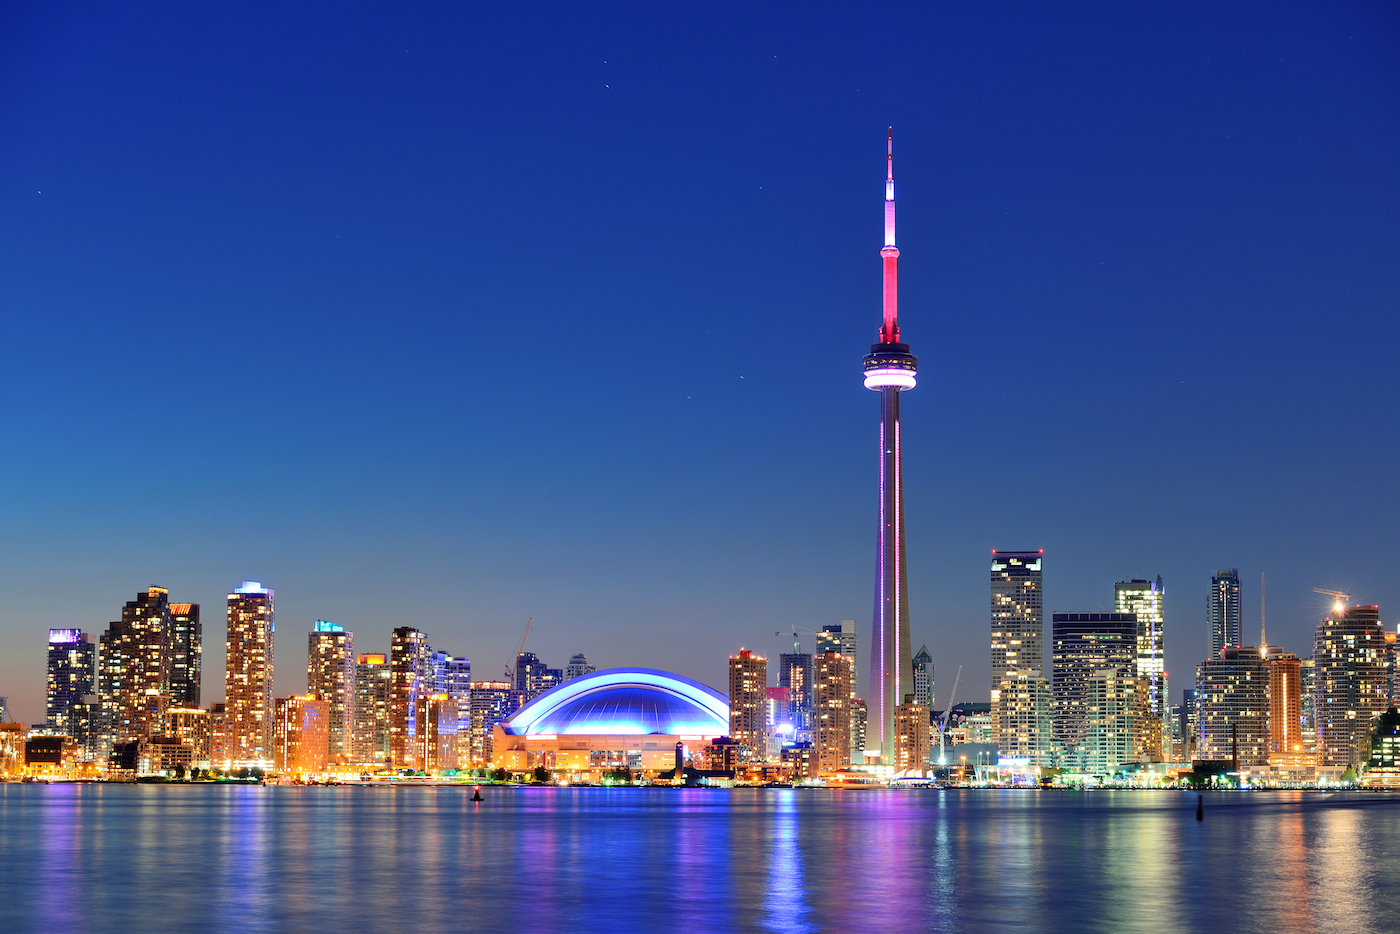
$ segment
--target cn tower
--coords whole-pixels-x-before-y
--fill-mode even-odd
[[[866,756],[888,766],[896,763],[895,708],[902,703],[905,690],[912,692],[912,676],[907,591],[900,421],[900,391],[915,388],[917,361],[908,344],[901,342],[897,310],[897,257],[891,127],[888,143],[883,246],[883,321],[878,341],[864,358],[864,387],[880,392],[881,411],[879,487],[879,524],[867,711]]]

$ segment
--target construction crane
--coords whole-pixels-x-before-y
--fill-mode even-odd
[[[519,647],[515,655],[507,664],[505,668],[504,675],[506,679],[510,684],[513,689],[515,685],[515,676],[519,658],[526,642],[531,627],[533,616],[527,620],[527,625]]]
[[[793,647],[794,654],[798,654],[800,647],[800,641],[798,637],[799,632],[803,634],[821,635],[822,633],[811,630],[803,629],[793,626],[791,630],[793,641]],[[779,636],[785,634],[781,631],[776,631],[774,636]]]
[[[950,701],[945,710],[940,723],[940,766],[946,766],[945,747],[944,745],[947,727],[947,723],[960,678],[962,665],[957,672],[953,687],[950,693]]]
[[[1313,592],[1329,595],[1333,597],[1335,601],[1334,609],[1339,610],[1344,609],[1346,604],[1350,602],[1351,594],[1337,591],[1319,588],[1313,588]]]

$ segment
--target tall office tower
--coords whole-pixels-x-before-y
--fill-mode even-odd
[[[169,607],[170,611],[169,666],[169,702],[174,707],[195,708],[200,707],[202,663],[202,634],[200,618],[200,605],[191,603],[172,603]]]
[[[768,746],[766,714],[767,659],[742,648],[738,656],[729,656],[730,737],[737,743],[746,746],[754,757],[765,756]]]
[[[1217,761],[1232,760],[1237,747],[1239,766],[1256,767],[1267,765],[1269,739],[1268,716],[1268,675],[1257,648],[1226,646],[1218,656],[1203,661],[1200,669],[1201,737],[1198,758]]]
[[[442,658],[436,669],[438,674],[432,693],[448,696],[457,709],[457,724],[452,733],[453,754],[454,760],[458,753],[458,735],[464,739],[469,736],[471,712],[471,663],[469,658],[453,656],[448,653],[434,653],[441,654]]]
[[[859,667],[857,651],[858,639],[854,620],[843,620],[838,624],[823,624],[821,632],[816,634],[816,656],[820,656],[829,651],[836,651],[848,659],[852,672],[852,700],[859,696]]]
[[[1010,674],[1023,670],[1044,670],[1043,636],[1043,600],[1042,575],[1043,551],[1029,552],[994,552],[991,567],[991,697],[994,704],[1001,682]]]
[[[1269,755],[1301,755],[1305,753],[1301,731],[1302,719],[1300,660],[1295,654],[1281,651],[1278,647],[1268,646],[1264,653],[1263,660],[1268,672],[1269,686]]]
[[[878,538],[869,682],[865,691],[868,705],[867,737],[868,751],[889,765],[894,762],[897,746],[893,716],[909,686],[905,681],[910,663],[910,647],[900,423],[900,393],[916,386],[917,361],[908,344],[901,342],[897,303],[897,258],[891,128],[888,142],[884,218],[884,241],[881,251],[883,267],[883,312],[879,340],[863,360],[864,386],[881,394]]]
[[[257,581],[246,581],[227,596],[227,617],[225,699],[230,758],[235,762],[260,762],[272,759],[273,693],[275,619],[274,592]]]
[[[1193,688],[1182,690],[1182,700],[1181,709],[1182,723],[1181,728],[1183,736],[1182,757],[1183,761],[1199,758],[1196,754],[1197,741],[1200,734],[1199,725],[1199,717],[1200,709],[1199,692]]]
[[[867,708],[863,699],[856,698],[852,701],[851,712],[851,763],[856,764],[864,764],[865,760],[866,741]]]
[[[1301,734],[1305,752],[1316,753],[1317,728],[1316,721],[1316,666],[1314,658],[1302,658],[1299,664],[1301,719]]]
[[[934,663],[926,645],[922,645],[919,651],[914,656],[912,662],[912,675],[913,691],[916,702],[932,709],[934,700],[934,676],[935,672]]]
[[[307,694],[329,704],[328,735],[328,753],[331,762],[342,763],[349,761],[353,753],[353,737],[356,657],[353,632],[345,631],[342,626],[323,620],[316,620],[308,638]]]
[[[565,680],[571,680],[593,672],[597,670],[595,666],[589,664],[585,654],[579,653],[571,657],[565,671]]]
[[[1053,733],[1068,757],[1083,756],[1096,701],[1095,692],[1104,688],[1090,683],[1105,671],[1114,673],[1113,691],[1122,691],[1124,681],[1136,682],[1139,623],[1133,612],[1057,612],[1052,614]],[[1132,742],[1131,733],[1126,741]]]
[[[358,654],[355,665],[352,738],[352,755],[355,762],[368,765],[384,763],[390,757],[390,702],[392,694],[392,672],[385,654]]]
[[[1135,613],[1138,627],[1136,642],[1136,676],[1148,680],[1148,708],[1150,715],[1160,720],[1165,720],[1168,700],[1164,678],[1164,592],[1160,575],[1153,581],[1137,579],[1115,583],[1115,611]]]
[[[471,711],[469,747],[469,759],[471,767],[484,767],[489,765],[493,758],[493,733],[495,726],[510,716],[516,709],[514,701],[518,695],[509,681],[482,681],[471,683]]]
[[[523,695],[525,702],[561,684],[565,680],[563,670],[548,668],[536,654],[531,652],[519,652],[517,656],[514,679],[515,690]]]
[[[794,739],[801,741],[811,741],[813,729],[813,689],[814,669],[812,656],[805,653],[785,653],[780,655],[779,686],[789,688],[790,719],[795,731]]]
[[[1082,770],[1097,774],[1110,773],[1124,763],[1139,759],[1138,737],[1141,712],[1138,694],[1143,683],[1132,668],[1109,668],[1093,672],[1085,682],[1086,718],[1083,731],[1073,753],[1067,754],[1068,761]]]
[[[173,707],[166,711],[162,732],[164,736],[174,738],[191,748],[193,763],[205,768],[212,760],[212,736],[210,711],[200,708],[189,708]]]
[[[418,700],[428,689],[430,647],[423,632],[411,627],[399,627],[392,630],[390,664],[392,674],[390,706],[390,759],[394,767],[416,767],[417,725],[416,720]]]
[[[329,702],[307,695],[275,699],[273,750],[274,769],[281,774],[315,775],[325,772],[328,763],[329,725]]]
[[[1167,735],[1169,745],[1170,761],[1175,762],[1185,761],[1186,757],[1184,750],[1184,707],[1180,704],[1171,704],[1168,708],[1168,715],[1169,731]]]
[[[0,723],[9,723],[10,721],[8,711],[8,696],[0,696]]]
[[[787,687],[766,687],[765,717],[768,739],[767,754],[771,757],[778,756],[784,743],[794,742],[796,732],[792,722],[791,692]]]
[[[50,629],[48,640],[46,724],[51,727],[67,732],[70,728],[69,710],[95,692],[96,650],[92,637],[78,629]]]
[[[1222,569],[1216,571],[1212,579],[1208,605],[1208,619],[1210,630],[1210,657],[1218,658],[1222,649],[1228,646],[1241,646],[1241,589],[1238,569]]]
[[[209,707],[210,747],[210,756],[211,766],[217,768],[227,768],[232,760],[231,738],[228,731],[227,710],[225,703],[214,703]]]
[[[1040,765],[1046,763],[1052,746],[1053,733],[1051,689],[1050,682],[1037,670],[1020,670],[1007,673],[998,688],[997,701],[991,705],[996,725],[998,749],[1001,756],[1025,760],[1028,764]]]
[[[851,661],[836,651],[829,651],[817,657],[815,664],[815,695],[816,699],[814,739],[817,752],[817,766],[819,774],[829,774],[849,766],[851,761],[851,698],[850,683],[852,671]]]
[[[1316,686],[1315,710],[1319,767],[1343,768],[1364,762],[1363,752],[1370,735],[1372,720],[1387,709],[1388,699],[1384,658],[1384,633],[1377,606],[1346,606],[1338,602],[1316,628],[1314,654]]]
[[[143,739],[158,728],[168,701],[169,675],[169,635],[170,617],[168,591],[164,588],[152,586],[124,606],[120,620],[112,622],[100,639],[98,682],[107,741]]]
[[[930,709],[925,705],[917,703],[913,694],[906,694],[901,705],[896,708],[895,717],[896,752],[893,764],[897,771],[917,770],[922,771],[930,765],[931,737]]]

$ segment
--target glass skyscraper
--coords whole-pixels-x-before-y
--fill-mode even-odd
[[[991,567],[991,694],[994,704],[1002,681],[1020,671],[1042,671],[1044,666],[1043,635],[1042,551],[1030,552],[994,552]]]
[[[1218,658],[1222,649],[1231,646],[1238,647],[1241,643],[1241,589],[1238,569],[1222,569],[1216,571],[1212,579],[1208,605],[1208,620],[1210,631],[1210,657]]]

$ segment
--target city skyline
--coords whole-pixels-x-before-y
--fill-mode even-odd
[[[0,269],[9,345],[23,349],[3,375],[5,429],[27,452],[4,463],[0,685],[17,720],[41,721],[46,630],[77,628],[98,638],[133,593],[153,585],[204,609],[203,701],[217,701],[224,665],[219,615],[228,589],[249,578],[278,587],[278,619],[298,642],[319,618],[357,632],[357,650],[380,653],[403,616],[494,678],[534,616],[530,647],[556,665],[583,650],[597,666],[649,665],[722,687],[725,657],[741,645],[776,660],[787,641],[768,633],[855,619],[868,665],[871,396],[852,381],[876,284],[878,134],[900,129],[905,309],[918,323],[922,386],[905,410],[910,636],[934,655],[940,708],[961,665],[960,701],[982,697],[987,563],[993,548],[1045,549],[1044,612],[1113,610],[1113,582],[1164,578],[1166,668],[1176,697],[1204,656],[1206,590],[1213,570],[1240,568],[1244,633],[1257,624],[1259,571],[1269,572],[1269,642],[1306,656],[1331,588],[1388,611],[1400,598],[1384,547],[1400,506],[1378,481],[1400,454],[1395,414],[1383,405],[1396,338],[1395,29],[1389,14],[1284,6],[1263,32],[1245,11],[1100,9],[1093,12],[916,10],[893,37],[874,17],[820,21],[798,40],[780,15],[760,11],[740,26],[672,10],[636,25],[619,12],[519,26],[505,10],[484,24],[444,7],[408,19],[287,16],[275,32],[201,11],[101,10],[79,24],[41,7],[4,13],[7,148],[0,154]],[[657,383],[635,392],[641,371],[615,361],[641,334],[652,351]],[[1082,454],[1126,424],[1147,432],[1106,458]],[[304,691],[300,657],[276,666],[275,697]],[[527,330],[536,368],[520,372],[516,328]],[[482,26],[502,40],[483,52],[462,38]],[[156,379],[138,365],[148,352],[175,376]],[[169,456],[127,457],[132,444],[156,445]],[[268,67],[245,75],[250,48]],[[639,236],[660,247],[635,261]]]

